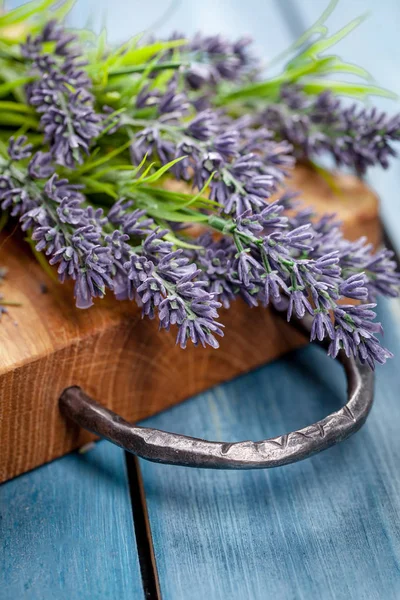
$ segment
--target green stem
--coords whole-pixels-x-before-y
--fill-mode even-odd
[[[139,65],[130,66],[122,68],[112,69],[109,72],[109,77],[122,75],[134,73],[140,73],[145,72],[149,67],[148,63],[147,64]],[[151,72],[169,69],[177,69],[183,66],[189,67],[190,63],[176,61],[166,62],[157,64],[152,67]]]

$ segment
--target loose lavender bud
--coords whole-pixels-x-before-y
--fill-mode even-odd
[[[179,118],[183,115],[186,114],[190,106],[185,93],[178,91],[178,81],[176,77],[173,77],[169,82],[166,92],[160,96],[157,105],[159,116],[167,116],[167,120],[171,120],[171,118]]]

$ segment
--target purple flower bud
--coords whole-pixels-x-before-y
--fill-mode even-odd
[[[29,38],[22,48],[23,56],[32,63],[32,74],[38,77],[26,87],[28,102],[42,115],[40,122],[45,135],[45,140],[49,143],[51,156],[58,164],[71,168],[77,163],[82,163],[82,153],[88,153],[90,142],[100,134],[102,117],[94,112],[93,99],[89,91],[91,82],[81,68],[82,64],[77,58],[81,55],[79,50],[71,45],[76,39],[74,35],[68,34],[59,25],[54,23],[51,28],[44,29],[34,38]],[[52,56],[44,53],[44,44],[49,41],[56,42],[54,55],[61,59],[59,64]],[[32,168],[34,174],[39,166],[48,168],[48,165],[40,165],[33,163]],[[44,175],[42,170],[40,177],[50,175]]]
[[[27,136],[20,136],[16,139],[12,136],[9,140],[8,151],[9,157],[14,161],[19,161],[30,157],[32,153],[32,144],[25,144],[27,140]]]
[[[313,340],[317,339],[321,342],[327,335],[332,341],[335,336],[335,331],[331,320],[328,314],[321,312],[316,312],[313,321],[310,339]]]
[[[339,289],[341,295],[345,297],[357,299],[362,300],[366,300],[368,296],[368,291],[366,285],[367,280],[364,273],[356,273],[345,280],[340,284]]]
[[[306,310],[311,314],[313,314],[313,310],[311,305],[303,291],[299,290],[293,290],[290,294],[289,302],[289,306],[287,316],[287,320],[290,321],[292,315],[293,309],[297,317],[300,318],[304,317]]]
[[[199,113],[188,123],[187,128],[187,134],[192,137],[198,140],[203,141],[207,141],[217,132],[216,113],[208,109],[204,111]]]

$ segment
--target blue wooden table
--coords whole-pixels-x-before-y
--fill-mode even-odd
[[[166,600],[315,600],[399,600],[400,591],[400,300],[382,302],[379,316],[386,330],[385,344],[396,356],[377,372],[376,401],[366,426],[348,441],[304,462],[269,471],[219,472],[161,466],[136,460],[105,441],[83,454],[75,453],[0,486],[0,600],[73,600],[162,598]],[[211,439],[260,439],[292,430],[318,420],[344,403],[345,383],[341,369],[317,348],[310,346],[238,379],[211,390],[147,421],[151,426]],[[192,31],[198,28],[235,35],[250,31],[269,56],[280,51],[326,4],[317,0],[275,2],[258,0],[180,3],[169,21],[166,15],[157,32],[162,34],[176,27]],[[397,25],[400,17],[400,3],[386,0],[351,41],[344,41],[340,50],[370,69],[383,84],[399,93]],[[400,218],[399,201],[400,166],[397,161],[390,173],[372,173],[372,181],[382,197],[383,215],[395,245],[400,249]],[[123,37],[149,25],[149,16],[138,9],[143,3],[117,0],[108,16],[110,31]],[[354,0],[341,4],[331,23],[336,27],[364,11],[366,5],[376,8],[374,1]],[[94,7],[111,5],[108,1],[82,0],[75,7],[74,20],[81,23]],[[163,11],[164,1],[150,0],[152,16]]]

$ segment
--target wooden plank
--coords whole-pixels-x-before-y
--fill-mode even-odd
[[[132,303],[115,301],[110,295],[87,312],[74,308],[71,288],[50,280],[31,256],[30,251],[11,236],[1,244],[0,262],[11,270],[3,290],[7,297],[22,304],[21,308],[12,310],[12,318],[2,320],[0,355],[0,436],[2,443],[0,462],[0,482],[6,480],[68,452],[92,438],[89,434],[68,425],[58,412],[57,399],[64,388],[70,385],[80,385],[92,396],[100,400],[130,420],[139,420],[212,386],[263,364],[304,343],[305,340],[262,308],[251,310],[241,302],[237,302],[230,311],[221,311],[221,319],[227,331],[218,351],[190,346],[185,352],[175,345],[174,335],[159,331],[157,323],[140,317],[140,310]],[[342,175],[336,179],[343,192],[336,197],[321,176],[305,167],[298,167],[290,181],[292,188],[303,190],[305,203],[314,205],[320,213],[336,211],[344,219],[347,236],[357,238],[363,231],[375,243],[379,240],[378,200],[375,194],[355,178]],[[43,282],[48,292],[43,293]]]
[[[380,315],[386,331],[385,342],[397,357],[378,370],[375,406],[364,428],[349,440],[306,461],[274,470],[239,472],[193,470],[141,462],[163,600],[170,600],[226,600],[306,599],[345,600],[351,598],[376,600],[400,598],[400,436],[399,372],[400,342],[400,302],[384,303]],[[339,407],[345,401],[344,377],[340,370],[319,348],[309,346],[261,369],[203,394],[146,421],[151,426],[211,439],[225,440],[260,439],[286,432],[313,422]]]
[[[100,599],[137,600],[144,598],[138,560],[123,452],[111,444],[102,441],[84,455],[72,454],[60,460],[0,486],[0,599],[5,600],[49,600],[55,598],[62,600]]]

